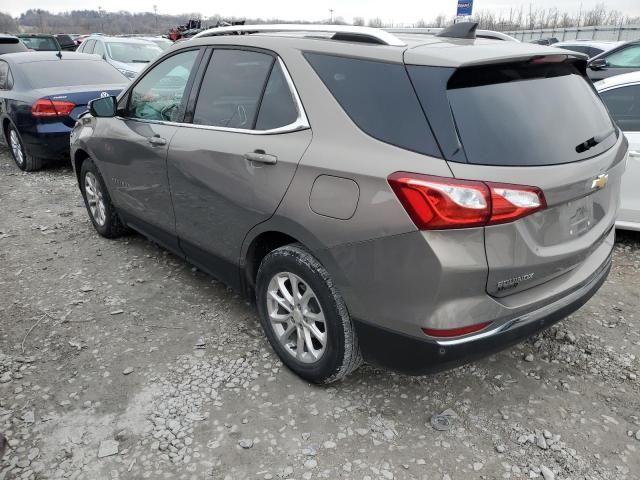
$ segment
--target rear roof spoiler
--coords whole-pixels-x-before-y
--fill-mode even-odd
[[[437,34],[435,36],[442,37],[452,38],[467,39],[476,39],[476,31],[478,26],[478,22],[459,22],[461,23],[456,23],[446,28]]]

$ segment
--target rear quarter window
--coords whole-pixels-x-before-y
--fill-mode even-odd
[[[404,149],[437,157],[441,155],[407,74],[404,65],[306,52],[304,56],[345,112],[362,131],[374,138]]]

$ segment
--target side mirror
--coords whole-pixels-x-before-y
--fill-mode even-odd
[[[90,101],[88,106],[90,112],[92,116],[97,117],[116,117],[117,107],[116,97],[112,96],[108,96],[95,99]]]
[[[608,66],[608,62],[603,58],[598,58],[600,59],[596,59],[589,63],[589,68],[593,70],[603,70],[607,68]]]

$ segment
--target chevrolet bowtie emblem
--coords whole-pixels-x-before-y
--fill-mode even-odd
[[[601,189],[605,187],[608,182],[608,174],[601,174],[596,178],[592,181],[591,188],[594,189]]]

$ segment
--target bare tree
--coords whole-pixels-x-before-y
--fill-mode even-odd
[[[356,26],[363,26],[365,25],[365,21],[364,17],[357,16],[359,17],[353,17],[353,25]]]
[[[383,23],[382,19],[378,17],[374,17],[369,20],[368,25],[370,27],[379,28],[383,27]]]

